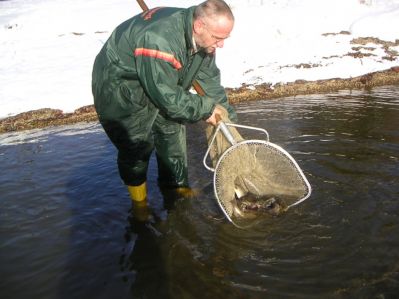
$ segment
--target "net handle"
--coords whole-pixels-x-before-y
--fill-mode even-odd
[[[208,157],[213,144],[220,129],[220,125],[219,127],[218,125],[213,136],[212,137],[211,141],[205,154],[203,160],[203,165],[209,170],[213,172],[215,171],[215,168],[208,166],[207,161],[207,157]]]
[[[228,127],[230,126],[232,127],[236,127],[246,129],[259,131],[265,134],[266,136],[266,142],[269,142],[269,136],[268,132],[264,129],[262,128],[249,126],[230,123],[226,123],[220,120],[213,136],[206,152],[203,159],[203,163],[206,169],[207,169],[213,172],[215,171],[215,168],[208,166],[207,161],[210,151],[215,140],[218,132],[221,131],[226,138],[230,143],[231,145],[235,145],[237,143],[235,140]]]
[[[218,127],[219,125],[220,129],[224,135],[231,145],[235,145],[236,143],[236,141],[230,131],[226,124],[222,121],[220,121]]]
[[[265,134],[266,136],[266,142],[269,142],[269,134],[266,130],[262,128],[249,126],[236,124],[234,123],[222,123],[226,126],[236,127],[246,129],[259,131]]]
[[[213,172],[215,171],[215,168],[208,166],[206,161],[213,144],[219,131],[222,131],[223,134],[232,146],[233,145],[237,144],[233,136],[230,131],[225,122],[224,122],[219,119],[218,125],[217,127],[210,143],[203,159],[203,163],[206,169],[207,168],[209,170]]]

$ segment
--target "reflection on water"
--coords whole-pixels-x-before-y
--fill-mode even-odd
[[[174,201],[156,187],[156,161],[152,159],[149,172],[149,198],[154,216],[148,223],[137,223],[130,215],[130,204],[127,192],[117,174],[115,150],[99,126],[94,124],[0,135],[0,160],[2,167],[0,178],[0,278],[0,298],[290,298],[396,298],[399,291],[399,200],[399,87],[385,87],[368,92],[360,91],[297,97],[241,104],[237,106],[240,124],[267,128],[272,142],[284,147],[298,162],[312,185],[313,193],[309,199],[278,217],[269,217],[252,229],[242,231],[226,221],[213,196],[212,175],[202,164],[206,144],[203,124],[189,126],[190,181],[200,192],[195,199]],[[245,135],[249,139],[258,137]]]

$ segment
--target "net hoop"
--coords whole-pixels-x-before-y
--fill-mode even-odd
[[[257,145],[268,149],[272,149],[285,158],[288,159],[289,163],[293,166],[293,170],[297,173],[306,189],[306,194],[298,199],[294,202],[287,206],[287,210],[288,209],[302,202],[310,197],[312,190],[311,186],[303,172],[293,157],[285,150],[280,146],[269,141],[261,140],[244,140],[240,141],[228,148],[220,157],[215,167],[214,172],[214,193],[217,200],[219,206],[224,214],[228,220],[236,226],[241,228],[243,227],[233,220],[232,211],[227,210],[223,201],[220,197],[219,194],[220,187],[218,183],[221,170],[221,165],[223,165],[225,159],[236,151],[241,147],[249,145]]]

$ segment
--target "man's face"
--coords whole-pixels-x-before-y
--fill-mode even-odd
[[[220,17],[220,18],[216,20],[200,19],[194,21],[194,37],[198,47],[204,49],[208,53],[214,53],[216,50],[216,48],[222,48],[224,45],[224,40],[229,37],[234,25],[234,22],[224,17]]]

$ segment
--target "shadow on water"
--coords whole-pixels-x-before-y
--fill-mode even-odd
[[[3,140],[1,150],[2,165],[7,171],[7,176],[1,175],[1,240],[0,244],[1,262],[1,298],[112,298],[117,293],[119,298],[146,297],[154,298],[161,294],[163,298],[168,298],[167,289],[163,290],[167,280],[164,274],[162,257],[159,246],[160,233],[148,223],[140,223],[132,220],[130,198],[117,173],[115,149],[98,126],[89,125],[81,127],[77,126],[25,133],[10,134]],[[154,198],[153,208],[160,216],[163,212],[160,195],[155,190],[148,193]],[[155,159],[151,159],[150,172],[155,173],[154,169]],[[150,184],[155,184],[154,175],[150,175]]]
[[[163,233],[157,229],[158,224],[164,222],[167,212],[163,208],[163,199],[158,189],[154,188],[148,191],[151,209],[154,213],[149,221],[144,222],[136,221],[132,214],[131,203],[126,189],[119,177],[116,162],[116,151],[105,136],[89,136],[86,144],[91,142],[98,143],[94,138],[104,138],[103,147],[91,146],[92,150],[82,150],[87,157],[75,159],[81,163],[75,163],[75,168],[71,170],[68,178],[66,195],[70,204],[71,216],[70,248],[63,277],[60,281],[58,288],[59,298],[114,298],[115,294],[119,298],[169,298],[168,279],[164,266],[163,255],[161,248]],[[152,157],[150,163],[148,184],[156,187],[156,159]]]
[[[213,175],[202,164],[206,143],[203,125],[189,125],[189,175],[193,187],[199,190],[198,196],[189,200],[179,199],[169,202],[156,186],[156,160],[151,158],[149,173],[149,198],[153,217],[145,223],[137,223],[130,215],[131,203],[117,172],[116,152],[99,125],[84,125],[4,135],[0,136],[0,160],[2,167],[0,178],[0,298],[295,298],[371,298],[395,299],[399,291],[399,201],[399,132],[399,87],[387,87],[368,92],[347,92],[237,104],[240,124],[267,128],[272,141],[290,152],[306,174],[313,188],[312,197],[280,217],[266,218],[254,228],[247,230],[237,229],[224,218],[215,200],[212,183]],[[257,136],[245,136],[248,140]]]

